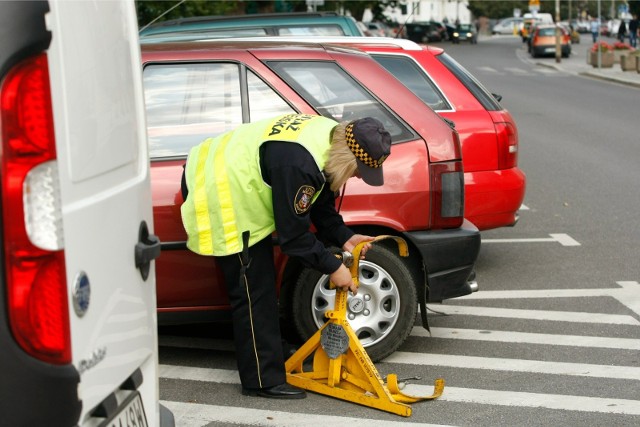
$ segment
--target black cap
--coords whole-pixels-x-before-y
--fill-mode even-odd
[[[352,121],[346,126],[345,133],[347,144],[357,160],[359,174],[366,183],[373,186],[380,186],[384,184],[382,165],[390,153],[391,139],[389,132],[385,130],[384,125],[377,119],[371,117],[367,117]]]

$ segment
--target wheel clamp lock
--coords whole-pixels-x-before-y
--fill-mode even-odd
[[[407,417],[411,415],[411,407],[406,404],[426,400],[432,400],[441,396],[444,388],[444,379],[435,379],[434,391],[433,395],[421,397],[407,395],[401,392],[396,374],[389,374],[385,383],[346,318],[348,291],[337,287],[334,308],[324,314],[329,320],[286,361],[285,367],[289,384],[307,390]],[[359,285],[359,263],[360,253],[366,242],[362,242],[355,247],[351,256],[342,256],[343,262],[349,269],[355,284]],[[394,239],[398,244],[400,256],[408,256],[408,249],[406,241],[396,236],[382,235],[375,238],[371,243],[386,239]],[[304,372],[303,362],[313,354],[313,370]]]

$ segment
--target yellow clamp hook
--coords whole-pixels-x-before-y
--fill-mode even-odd
[[[301,388],[407,417],[411,415],[411,407],[405,404],[426,400],[432,400],[442,395],[444,387],[444,380],[438,378],[435,382],[435,389],[433,395],[421,397],[407,395],[401,392],[396,374],[387,375],[388,385],[384,382],[346,318],[348,294],[346,290],[337,288],[334,309],[324,313],[329,320],[285,362],[288,383]],[[360,243],[352,250],[353,262],[349,267],[355,285],[359,287],[359,262],[361,251],[366,244],[377,242],[384,239],[394,239],[398,244],[400,256],[408,256],[408,248],[405,240],[399,237],[388,235],[376,236],[373,241]],[[313,371],[304,371],[304,361],[313,353]]]

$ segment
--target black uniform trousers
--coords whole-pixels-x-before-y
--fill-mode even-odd
[[[250,389],[264,388],[284,384],[286,379],[279,321],[279,315],[276,288],[276,275],[274,263],[272,237],[269,236],[248,249],[250,263],[242,275],[242,254],[236,254],[215,258],[223,272],[232,310],[234,337],[237,361],[242,387]]]

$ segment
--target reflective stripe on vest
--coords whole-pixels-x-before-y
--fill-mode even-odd
[[[325,117],[300,114],[291,114],[240,126],[235,130],[205,141],[191,150],[185,171],[189,195],[181,208],[183,223],[188,236],[187,247],[198,254],[222,256],[240,252],[242,248],[242,231],[250,231],[250,246],[272,233],[275,229],[270,186],[263,182],[259,162],[259,151],[262,144],[270,140],[299,143],[309,151],[319,167],[323,171],[330,144],[330,132],[338,123]],[[312,203],[316,199],[322,188],[315,193]]]

